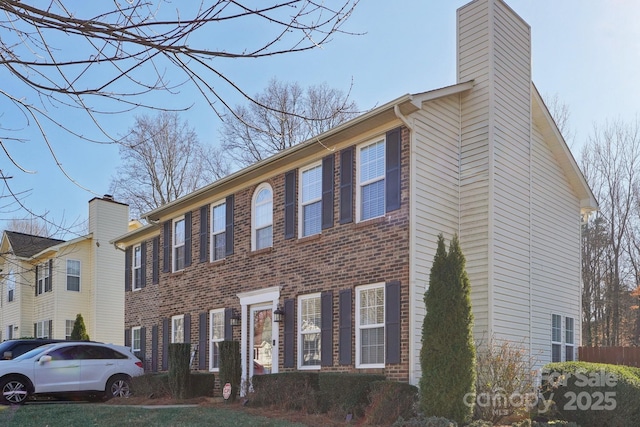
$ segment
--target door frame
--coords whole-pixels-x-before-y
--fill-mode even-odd
[[[250,370],[249,363],[253,363],[253,357],[249,358],[249,344],[251,339],[250,334],[251,331],[249,311],[251,305],[270,305],[272,310],[276,310],[280,296],[281,285],[268,288],[237,294],[241,307],[241,353],[242,375],[242,384],[248,384]],[[272,373],[278,373],[279,357],[279,323],[273,322],[273,337],[274,344],[272,349],[273,359]],[[241,396],[246,393],[247,388],[241,385]]]

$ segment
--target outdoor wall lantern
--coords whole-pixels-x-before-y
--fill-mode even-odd
[[[241,316],[239,312],[234,308],[233,307],[232,312],[230,319],[230,325],[233,326],[239,326],[241,323]]]
[[[276,309],[273,313],[273,321],[276,322],[283,322],[285,317],[285,313],[281,305],[279,304],[278,304]]]

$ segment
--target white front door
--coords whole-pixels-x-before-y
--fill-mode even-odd
[[[252,363],[249,364],[249,376],[269,374],[274,372],[273,367],[277,365],[277,347],[276,334],[274,334],[274,325],[271,305],[255,305],[250,307],[250,321],[249,346],[252,356]]]

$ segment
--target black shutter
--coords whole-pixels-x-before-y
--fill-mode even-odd
[[[229,341],[233,340],[231,321],[232,313],[233,315],[233,310],[230,308],[225,308],[224,313],[224,340]]]
[[[185,213],[184,219],[185,223],[185,241],[184,246],[185,244],[184,257],[185,257],[184,266],[187,267],[191,265],[192,259],[192,214],[189,210],[189,212]]]
[[[168,359],[170,338],[169,323],[169,319],[166,318],[162,320],[162,325],[163,329],[162,334],[162,370],[164,371],[168,370]]]
[[[321,292],[321,362],[322,366],[333,366],[333,292],[331,291]]]
[[[152,284],[159,284],[159,237],[157,236],[152,239]]]
[[[354,147],[350,147],[341,151],[340,156],[340,222],[341,224],[353,222],[353,161]]]
[[[130,291],[132,288],[131,280],[132,281],[131,273],[132,255],[132,248],[128,247],[125,251],[125,268],[124,277],[125,291]]]
[[[198,369],[202,370],[206,370],[206,359],[207,337],[207,312],[203,312],[199,314],[199,325],[198,348]]]
[[[325,229],[333,227],[334,217],[334,156],[333,154],[325,156],[322,161],[322,229]]]
[[[295,314],[294,299],[286,299],[284,302],[284,312],[287,313],[284,320],[284,329],[283,333],[284,337],[284,356],[283,367],[287,368],[291,368],[295,367],[295,349],[294,345],[295,327],[295,320],[296,316]]]
[[[339,296],[339,363],[342,365],[350,365],[352,362],[352,344],[353,340],[352,331],[352,289],[345,289],[340,291]]]
[[[285,173],[285,183],[284,222],[285,239],[290,239],[295,237],[295,214],[296,174],[296,170]]]
[[[386,211],[389,212],[400,208],[401,200],[401,128],[397,128],[386,133],[386,151],[385,156],[386,166],[385,187]]]
[[[37,333],[37,323],[34,323],[34,332],[33,336],[36,338],[38,338]]]
[[[35,294],[37,297],[38,293],[38,281],[39,265],[36,264],[35,269],[35,287],[34,285],[35,290]],[[35,333],[34,336],[35,338]]]
[[[53,320],[49,320],[48,323],[48,332],[47,337],[49,338],[53,338]]]
[[[158,326],[153,324],[152,329],[152,336],[151,343],[152,347],[151,360],[151,372],[158,372]]]
[[[171,271],[171,264],[170,260],[171,250],[171,221],[166,221],[163,225],[163,267],[162,272],[167,273]]]
[[[200,253],[199,262],[206,262],[208,259],[208,247],[209,213],[209,204],[200,208]]]
[[[191,343],[191,316],[188,312],[187,314],[185,314],[183,319],[184,325],[184,343]]]
[[[131,347],[131,329],[128,328],[124,330],[124,346],[127,347]]]
[[[386,341],[385,345],[386,351],[385,364],[396,364],[400,363],[401,338],[400,331],[401,313],[400,290],[400,281],[393,281],[386,284],[385,297],[385,335]]]
[[[226,198],[226,237],[225,235],[226,248],[225,255],[228,256],[234,254],[234,195],[231,195]]]
[[[143,364],[143,368],[146,368],[146,327],[141,327],[140,330],[140,359],[142,360]]]
[[[146,267],[147,263],[146,261],[147,247],[147,243],[142,241],[141,246],[141,282],[140,287],[143,288],[146,286]]]

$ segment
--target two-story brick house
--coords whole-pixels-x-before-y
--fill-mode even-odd
[[[308,141],[240,171],[146,214],[148,225],[113,241],[126,250],[125,340],[144,356],[151,371],[166,369],[169,342],[192,342],[196,348],[195,367],[215,371],[219,365],[217,342],[232,338],[241,341],[243,377],[290,370],[313,370],[382,373],[393,379],[416,384],[420,377],[419,357],[425,292],[439,232],[449,239],[457,232],[467,260],[477,338],[493,336],[523,344],[542,363],[573,358],[580,339],[580,226],[582,218],[598,205],[531,79],[530,27],[501,0],[476,0],[458,10],[458,84],[429,91],[404,95]]]
[[[109,196],[89,200],[88,233],[67,241],[4,230],[0,247],[0,268],[2,272],[0,318],[0,332],[3,340],[21,337],[29,337],[63,339],[70,337],[77,314],[82,314],[89,336],[93,340],[122,344],[124,323],[124,296],[122,292],[124,253],[114,249],[109,241],[129,231],[128,205],[116,202]]]

